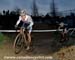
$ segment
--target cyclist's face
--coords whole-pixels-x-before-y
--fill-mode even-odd
[[[25,15],[21,15],[23,21],[25,18],[27,17]]]
[[[63,27],[63,25],[60,25],[60,27]]]

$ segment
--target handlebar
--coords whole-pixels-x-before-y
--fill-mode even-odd
[[[22,27],[19,26],[15,27],[17,33],[18,29],[21,30],[25,31],[25,27]]]

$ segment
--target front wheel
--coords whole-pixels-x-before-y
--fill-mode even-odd
[[[22,34],[19,33],[16,37],[14,43],[14,47],[13,45],[14,49],[14,50],[16,54],[20,53],[23,47],[24,36],[23,38]]]

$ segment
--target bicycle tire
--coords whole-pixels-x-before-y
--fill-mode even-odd
[[[19,33],[16,37],[14,43],[14,51],[16,54],[20,53],[23,47],[23,40],[21,40],[25,37],[21,36],[23,35]],[[19,49],[16,47],[21,47]],[[18,46],[19,43],[21,46]]]

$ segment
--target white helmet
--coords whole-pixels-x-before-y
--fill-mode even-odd
[[[59,25],[62,27],[65,25],[62,21]]]
[[[26,11],[25,10],[21,10],[20,13],[20,15],[26,15]]]

